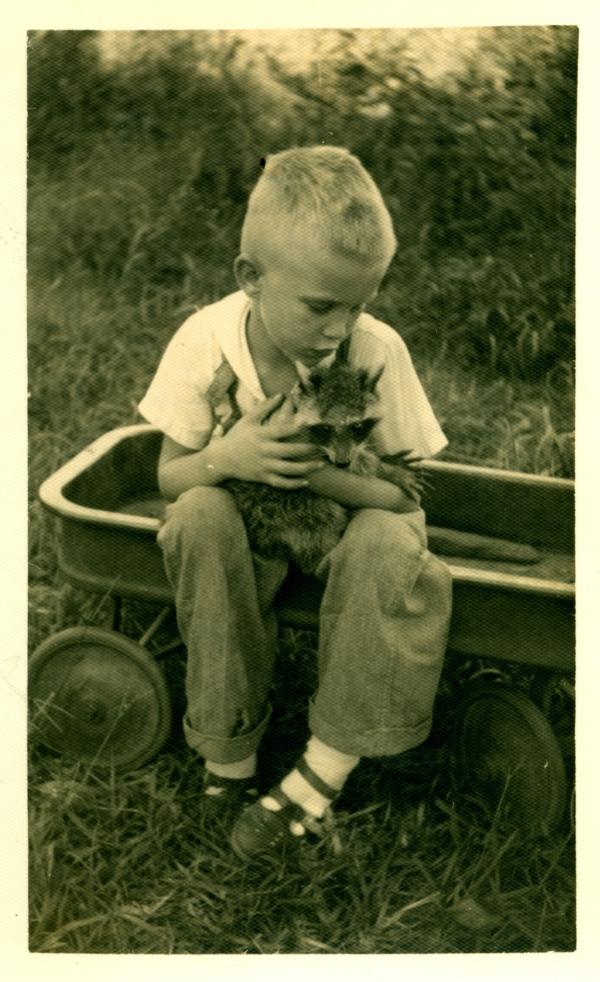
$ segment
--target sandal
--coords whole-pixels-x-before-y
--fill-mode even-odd
[[[245,809],[235,822],[230,838],[232,849],[241,860],[249,861],[260,854],[272,853],[287,844],[302,842],[307,831],[322,837],[331,829],[332,816],[329,807],[321,820],[305,812],[301,806],[294,802],[277,786],[269,791],[267,795]],[[339,793],[327,785],[314,773],[302,759],[296,766],[311,784],[318,785],[318,789],[332,801]],[[271,799],[280,806],[277,810],[270,809],[265,803]],[[334,848],[337,852],[337,836],[335,836]]]
[[[204,809],[214,813],[233,808],[239,808],[256,801],[259,793],[255,776],[243,779],[235,779],[223,777],[215,774],[205,769],[202,778],[202,801]]]

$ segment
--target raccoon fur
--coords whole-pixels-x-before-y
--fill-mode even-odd
[[[402,487],[413,500],[418,502],[420,491],[419,475],[414,465],[419,462],[407,452],[389,457],[378,457],[367,445],[371,432],[378,421],[373,412],[376,401],[376,387],[383,369],[370,373],[364,369],[351,366],[343,357],[338,357],[330,367],[319,366],[303,375],[288,397],[294,413],[303,425],[297,440],[314,444],[317,454],[336,466],[356,473],[382,477]],[[233,495],[244,521],[252,550],[264,557],[292,561],[305,572],[313,574],[323,557],[339,542],[352,512],[342,505],[307,488],[283,489],[255,482],[229,479],[223,484]]]

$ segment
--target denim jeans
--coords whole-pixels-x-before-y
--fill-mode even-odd
[[[450,621],[452,588],[450,570],[427,550],[424,512],[401,514],[366,508],[353,514],[343,537],[319,566],[318,574],[325,582],[319,629],[319,681],[308,711],[311,733],[343,753],[369,757],[395,755],[421,743],[428,736]],[[195,487],[168,506],[158,539],[174,594],[179,627],[187,649],[185,736],[189,745],[206,758],[223,763],[239,760],[255,751],[268,724],[277,627],[272,602],[287,573],[287,564],[252,555],[240,515],[229,492],[219,487]]]

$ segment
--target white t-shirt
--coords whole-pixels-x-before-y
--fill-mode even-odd
[[[244,291],[239,291],[201,309],[189,317],[174,334],[166,349],[153,379],[138,408],[142,416],[179,444],[191,449],[201,449],[213,436],[214,418],[205,394],[225,356],[239,380],[236,397],[241,413],[247,413],[265,398],[248,346],[246,332],[250,302]],[[428,458],[440,452],[447,443],[418,378],[405,343],[391,327],[363,312],[354,324],[348,362],[373,371],[385,366],[377,387],[379,403],[373,411],[382,418],[373,431],[372,438],[376,450],[384,455],[409,450],[419,457]],[[217,419],[224,420],[230,411],[229,401],[225,400],[216,408]]]

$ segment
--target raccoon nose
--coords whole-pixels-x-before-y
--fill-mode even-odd
[[[350,448],[341,448],[337,447],[334,452],[334,462],[336,466],[341,468],[348,467],[351,461],[351,453]]]
[[[333,447],[322,447],[325,455],[331,464],[332,464],[337,468],[344,468],[348,467],[351,461],[351,457],[350,453],[339,448]]]

